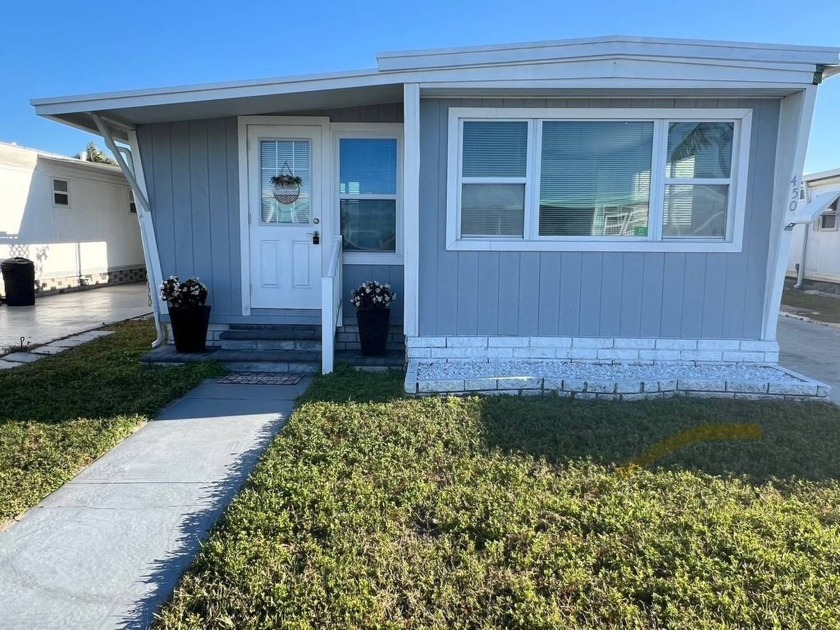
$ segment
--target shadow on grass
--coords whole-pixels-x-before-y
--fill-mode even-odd
[[[840,407],[825,403],[806,403],[676,398],[635,402],[577,401],[554,397],[499,397],[476,398],[483,442],[487,448],[525,454],[557,464],[578,460],[588,460],[620,469],[683,432],[722,425],[723,432],[740,433],[739,428],[744,428],[744,439],[713,439],[688,445],[669,454],[667,447],[651,464],[651,468],[667,470],[693,470],[721,476],[741,476],[758,485],[770,479],[840,480]],[[344,365],[331,375],[315,377],[314,384],[300,402],[388,402],[404,399],[403,386],[404,374],[400,372],[377,374],[358,372]]]
[[[735,401],[678,398],[627,403],[575,401],[551,397],[517,398],[482,398],[480,411],[486,446],[508,452],[520,452],[555,463],[584,459],[622,468],[668,439],[695,428],[718,425],[760,428],[759,439],[712,439],[681,448],[652,463],[651,468],[674,470],[686,469],[722,476],[742,476],[757,484],[773,479],[797,478],[815,481],[840,479],[840,408],[827,403],[787,403],[767,401]]]

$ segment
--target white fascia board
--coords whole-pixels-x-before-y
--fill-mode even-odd
[[[822,180],[826,180],[840,177],[840,168],[818,172],[806,175],[803,176],[803,181],[809,185],[818,182],[822,184]]]
[[[707,64],[697,60],[674,61],[620,57],[598,59],[576,60],[525,65],[509,65],[440,69],[417,72],[414,77],[426,87],[450,83],[470,83],[482,86],[498,85],[507,82],[555,84],[559,87],[610,87],[613,82],[621,86],[636,87],[679,88],[683,85],[721,86],[726,85],[738,86],[757,83],[800,88],[813,84],[814,66],[787,66],[782,68],[767,66],[752,67],[746,64]]]
[[[268,95],[391,84],[395,83],[392,77],[371,70],[251,81],[244,81],[154,89],[115,92],[63,97],[32,99],[31,103],[35,108],[37,114],[42,116],[168,104],[185,103],[234,98],[246,98]]]
[[[491,46],[383,53],[377,55],[379,71],[398,71],[434,68],[571,59],[580,59],[595,56],[633,55],[656,57],[753,61],[805,63],[813,65],[836,65],[840,59],[840,49],[826,47],[794,46],[752,43],[609,36],[605,37]]]
[[[786,230],[791,230],[796,224],[808,224],[814,222],[825,210],[830,205],[840,197],[840,189],[815,195],[807,204],[797,210],[793,215],[788,217],[788,223],[785,227]]]
[[[47,161],[70,168],[83,170],[88,172],[121,178],[124,178],[121,169],[117,166],[104,164],[66,157],[57,157],[43,154],[39,154],[38,158]]]
[[[598,55],[541,60],[533,57],[520,62],[509,61],[469,68],[448,65],[420,70],[412,69],[396,72],[362,71],[250,81],[40,99],[31,100],[38,115],[45,116],[208,101],[411,83],[425,84],[460,82],[536,81],[578,80],[582,87],[592,87],[603,82],[621,78],[641,88],[646,80],[653,87],[693,87],[686,82],[697,81],[707,85],[716,81],[786,85],[805,85],[813,82],[814,62],[778,61],[757,59],[752,63],[696,57],[671,58],[667,59],[620,53],[606,54],[602,51]]]

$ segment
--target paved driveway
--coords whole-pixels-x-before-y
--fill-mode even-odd
[[[40,344],[116,322],[150,313],[151,309],[148,303],[148,291],[146,283],[128,284],[37,298],[35,306],[19,307],[0,306],[0,350],[20,343],[20,337],[24,337],[32,344]]]
[[[830,398],[836,403],[840,404],[840,329],[819,324],[783,317],[779,319],[778,336],[780,347],[780,364],[783,366],[825,383],[831,386]]]

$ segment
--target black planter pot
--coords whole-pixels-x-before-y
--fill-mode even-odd
[[[190,307],[170,307],[169,312],[174,338],[176,351],[186,353],[204,352],[206,348],[206,341],[211,305]]]
[[[388,336],[390,319],[390,309],[379,309],[377,310],[358,311],[356,312],[361,348],[361,352],[363,356],[381,356],[385,354]]]

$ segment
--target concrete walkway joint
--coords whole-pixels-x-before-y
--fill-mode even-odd
[[[230,385],[207,381],[174,404],[33,509],[0,537],[0,625],[4,630],[124,628],[148,628],[157,609],[170,595],[180,576],[198,552],[200,543],[249,475],[258,458],[290,414],[295,400],[310,384],[308,377],[295,386]]]

